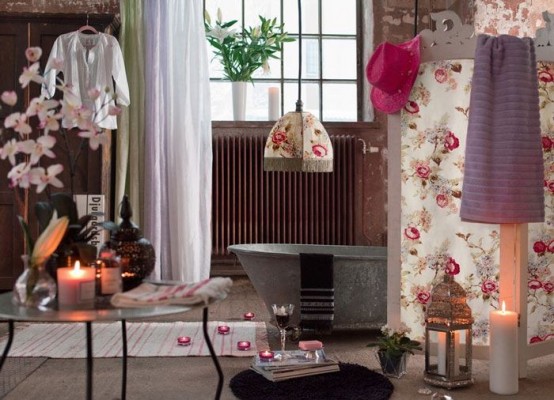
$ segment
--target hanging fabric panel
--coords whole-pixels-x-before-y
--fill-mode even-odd
[[[447,60],[422,64],[409,101],[401,114],[402,151],[402,174],[401,259],[402,267],[401,318],[411,329],[415,336],[424,337],[424,311],[429,302],[431,289],[444,273],[451,273],[464,288],[475,320],[473,328],[475,344],[488,344],[488,317],[490,309],[498,307],[499,225],[462,222],[459,213],[462,191],[465,147],[468,121],[471,80],[473,73],[473,60]],[[545,160],[545,183],[549,189],[546,194],[546,219],[544,224],[531,224],[529,235],[530,244],[529,277],[530,281],[528,338],[531,342],[548,338],[550,326],[554,323],[552,262],[554,249],[553,207],[554,173],[551,156],[554,140],[553,104],[554,100],[554,71],[543,65],[543,78],[540,82],[541,102],[541,122]]]

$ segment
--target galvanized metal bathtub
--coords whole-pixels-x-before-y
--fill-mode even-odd
[[[335,319],[333,324],[335,329],[369,329],[378,328],[386,323],[387,291],[387,247],[278,244],[237,244],[228,247],[229,251],[236,255],[260,297],[265,303],[269,313],[272,314],[271,303],[293,303],[298,308],[293,315],[292,323],[297,325],[299,321],[300,291],[300,268],[299,253],[334,254]]]

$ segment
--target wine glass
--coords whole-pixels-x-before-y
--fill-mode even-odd
[[[278,327],[280,331],[281,339],[281,349],[284,356],[285,349],[286,333],[286,329],[289,325],[290,319],[294,309],[294,304],[272,304],[273,311],[276,321]]]

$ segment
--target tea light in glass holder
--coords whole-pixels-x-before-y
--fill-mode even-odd
[[[252,312],[247,312],[243,314],[243,319],[246,320],[253,320],[255,318],[255,314]]]
[[[218,333],[224,335],[228,334],[230,331],[230,327],[226,325],[219,325],[217,328]]]
[[[243,351],[249,350],[251,346],[251,345],[250,341],[238,341],[237,344],[237,349]]]
[[[191,338],[188,336],[181,336],[177,338],[177,344],[181,346],[189,346],[191,343]]]
[[[261,361],[269,361],[273,360],[274,356],[274,352],[269,350],[259,351],[258,355]]]

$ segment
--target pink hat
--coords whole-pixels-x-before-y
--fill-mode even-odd
[[[379,45],[370,59],[366,67],[366,74],[368,81],[373,85],[370,97],[373,104],[377,109],[388,114],[397,112],[407,103],[411,90],[418,73],[420,61],[420,37],[418,35],[410,41],[397,45],[386,42]]]

